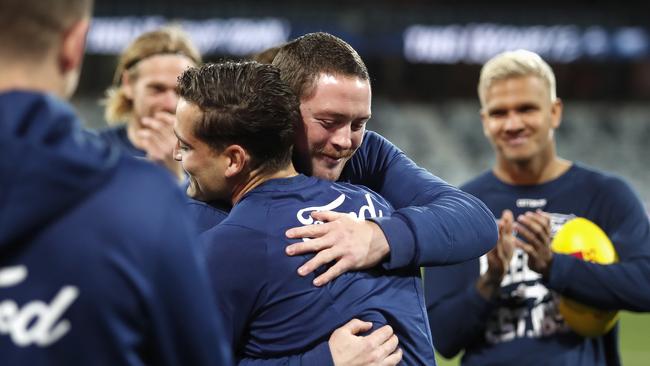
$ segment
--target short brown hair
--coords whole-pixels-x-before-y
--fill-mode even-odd
[[[253,54],[249,57],[251,60],[256,61],[263,64],[272,64],[275,57],[279,51],[281,49],[282,45],[272,47],[268,48],[260,52]]]
[[[190,59],[197,65],[201,63],[201,58],[200,54],[187,35],[179,27],[173,26],[168,26],[150,32],[144,33],[137,38],[124,50],[119,59],[117,67],[114,74],[113,83],[106,91],[106,102],[105,117],[108,122],[124,122],[130,115],[133,108],[133,102],[124,95],[121,85],[121,79],[124,72],[128,72],[131,79],[137,78],[137,64],[144,59],[154,56],[164,54],[173,54],[182,55]]]
[[[37,59],[45,55],[58,40],[62,32],[76,21],[91,15],[93,2],[92,0],[0,0],[0,24],[2,24],[2,31],[0,31],[0,52],[15,57],[29,57]]]
[[[194,134],[217,152],[232,144],[241,145],[251,156],[251,169],[261,167],[266,171],[275,171],[285,167],[291,160],[295,126],[301,121],[298,98],[281,79],[279,70],[273,66],[252,61],[247,62],[227,62],[188,69],[179,78],[178,92],[180,97],[199,107],[203,114],[202,119],[195,127]]]
[[[363,80],[369,80],[369,75],[365,64],[356,51],[347,43],[339,38],[325,32],[318,32],[304,35],[282,46],[273,60],[273,65],[279,67],[283,79],[300,98],[306,97],[313,91],[313,87],[317,77],[322,73],[330,73],[357,77]]]

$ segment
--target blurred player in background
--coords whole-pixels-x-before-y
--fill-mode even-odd
[[[618,326],[600,336],[587,339],[570,330],[558,311],[557,302],[559,294],[596,308],[611,310],[649,311],[650,306],[650,225],[642,205],[630,186],[618,177],[560,158],[556,152],[554,133],[561,123],[562,103],[557,97],[555,77],[550,67],[536,53],[520,50],[497,55],[483,66],[478,87],[483,130],[496,152],[495,167],[460,187],[484,201],[499,220],[500,237],[496,247],[483,258],[451,266],[426,269],[424,284],[435,348],[447,358],[464,351],[462,365],[619,365]],[[553,253],[549,247],[553,234],[572,217],[585,217],[601,227],[613,243],[619,258],[619,263],[604,265],[585,261],[570,255]]]
[[[172,129],[175,118],[175,110],[178,99],[175,89],[178,76],[187,68],[201,63],[200,54],[186,34],[177,27],[170,26],[142,34],[126,47],[119,59],[112,84],[107,91],[105,117],[108,123],[115,126],[101,130],[99,134],[112,144],[116,144],[134,156],[144,157],[164,166],[176,176],[182,178],[182,170],[177,162],[173,160],[172,150],[176,142]]]
[[[163,170],[124,155],[95,136],[84,131],[70,106],[60,98],[68,98],[76,88],[92,6],[91,0],[2,0],[0,4],[0,65],[0,188],[0,361],[3,366],[74,365],[230,365],[230,351],[222,330],[223,322],[212,297],[205,268],[193,225],[188,221],[182,196],[176,185]]]

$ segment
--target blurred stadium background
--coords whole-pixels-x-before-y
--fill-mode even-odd
[[[558,81],[558,94],[566,104],[563,122],[557,133],[560,156],[623,175],[640,195],[646,207],[650,207],[650,171],[648,162],[650,134],[650,23],[641,3],[595,1],[547,2],[493,1],[489,2],[404,0],[310,1],[277,1],[265,0],[211,1],[207,0],[159,1],[98,0],[96,5],[80,87],[73,100],[90,128],[105,126],[99,101],[111,82],[118,54],[127,43],[141,33],[171,22],[180,23],[199,47],[207,60],[238,59],[312,31],[327,31],[344,39],[357,49],[369,67],[373,86],[373,117],[368,127],[385,135],[419,164],[452,184],[459,184],[491,166],[492,150],[483,136],[479,118],[476,85],[481,63],[496,53],[509,49],[526,48],[540,53],[554,68]],[[650,315],[624,314],[621,345],[625,365],[646,365],[650,355]],[[458,364],[457,360],[442,364]]]

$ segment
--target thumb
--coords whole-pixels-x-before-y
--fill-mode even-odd
[[[364,332],[369,331],[372,327],[372,323],[370,322],[365,322],[356,318],[351,320],[342,327],[343,328],[349,331],[350,333],[355,335]]]

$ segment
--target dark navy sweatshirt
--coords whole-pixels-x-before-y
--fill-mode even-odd
[[[418,268],[387,271],[382,269],[345,273],[323,287],[313,287],[312,280],[324,269],[305,277],[297,275],[296,269],[313,255],[288,257],[285,252],[287,243],[285,233],[291,227],[315,223],[310,214],[315,211],[329,210],[349,214],[358,219],[388,217],[393,211],[387,202],[373,192],[358,186],[336,183],[302,175],[290,178],[269,180],[245,194],[222,223],[201,235],[208,248],[207,260],[217,299],[226,315],[227,332],[232,338],[238,358],[270,358],[305,352],[328,340],[333,331],[353,318],[373,322],[376,328],[390,323],[404,353],[402,365],[435,365],[435,358],[424,303],[423,291]],[[332,364],[328,348],[320,348],[301,358],[300,362],[305,365]]]
[[[516,250],[498,296],[490,301],[484,300],[478,293],[475,286],[478,276],[487,269],[487,262],[482,258],[455,265],[426,269],[424,283],[432,333],[436,349],[448,358],[464,350],[462,365],[564,365],[569,366],[620,365],[617,326],[601,337],[585,338],[571,331],[562,318],[557,307],[558,296],[565,296],[591,306],[602,309],[623,309],[633,311],[650,311],[650,227],[647,215],[639,199],[628,184],[618,177],[575,163],[566,173],[554,180],[540,185],[514,186],[499,181],[492,172],[487,172],[466,184],[461,188],[483,200],[496,216],[500,216],[504,209],[511,209],[515,216],[538,209],[550,213],[553,233],[572,217],[585,217],[601,227],[611,240],[618,254],[619,263],[604,265],[587,262],[570,255],[555,254],[549,272],[549,278],[545,279],[528,267],[526,253]]]
[[[55,98],[44,94],[17,91],[0,94],[0,268],[0,365],[227,365],[231,363],[230,349],[223,332],[223,321],[212,296],[195,226],[189,221],[182,194],[162,169],[123,155],[90,133],[84,132],[69,106]]]

